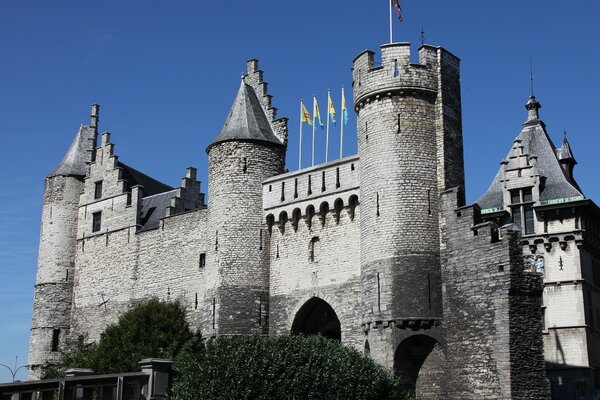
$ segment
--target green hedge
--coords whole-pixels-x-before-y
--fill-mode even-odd
[[[356,351],[331,340],[318,336],[284,336],[271,339],[254,336],[238,336],[234,337],[221,337],[207,341],[202,350],[183,350],[176,360],[177,376],[172,387],[171,398],[175,400],[248,399],[367,399],[400,399],[397,382],[392,373],[376,364]]]

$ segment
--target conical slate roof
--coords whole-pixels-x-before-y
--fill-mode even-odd
[[[561,147],[557,150],[557,156],[559,160],[572,160],[575,164],[576,162],[572,152],[571,148],[566,136],[565,136],[562,143]]]
[[[515,140],[523,147],[522,153],[537,156],[537,168],[543,182],[540,195],[540,201],[583,196],[576,186],[570,183],[557,157],[557,151],[545,128],[545,124],[539,118],[538,110],[541,106],[533,96],[526,105],[528,112],[528,119],[523,125],[523,129]],[[482,209],[499,207],[503,206],[502,166],[487,191],[477,202]],[[512,148],[505,160],[509,169],[514,168],[516,160]]]
[[[86,175],[86,171],[87,163],[91,161],[91,151],[93,151],[95,144],[95,128],[81,124],[79,130],[63,159],[56,169],[48,175],[48,177],[59,176],[73,176],[82,177]]]
[[[237,140],[266,142],[280,145],[284,145],[275,135],[257,96],[253,88],[242,80],[241,85],[222,130],[208,148],[218,143]]]

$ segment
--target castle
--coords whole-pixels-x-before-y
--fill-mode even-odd
[[[358,132],[358,155],[286,173],[287,119],[278,118],[257,60],[251,60],[222,130],[207,149],[209,159],[207,204],[194,168],[188,168],[178,187],[168,186],[118,160],[109,132],[103,132],[98,146],[99,106],[93,105],[90,125],[82,125],[62,162],[46,179],[29,360],[32,378],[38,377],[42,366],[58,362],[65,338],[83,333],[96,341],[105,327],[134,304],[150,297],[179,300],[185,305],[190,324],[206,337],[242,334],[277,335],[293,333],[320,334],[351,346],[396,372],[407,389],[414,390],[424,399],[549,399],[544,350],[554,398],[588,398],[599,381],[600,364],[592,304],[598,304],[598,208],[581,194],[572,174],[575,161],[567,141],[556,152],[538,115],[539,104],[533,97],[527,105],[529,117],[490,188],[477,204],[465,206],[459,59],[442,48],[423,44],[418,50],[419,64],[410,64],[410,43],[382,45],[380,65],[375,63],[375,52],[364,51],[353,60],[353,93]]]

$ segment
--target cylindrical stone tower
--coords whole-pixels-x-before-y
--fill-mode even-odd
[[[419,64],[410,64],[410,43],[382,45],[381,66],[375,66],[373,51],[366,51],[355,57],[353,72],[354,97],[359,141],[361,208],[360,216],[361,276],[363,295],[363,323],[372,357],[388,367],[394,366],[394,351],[401,341],[416,332],[434,336],[440,342],[439,326],[442,318],[441,279],[440,275],[439,192],[451,186],[463,186],[462,142],[460,116],[460,94],[458,76],[458,59],[439,48],[423,45],[419,50]]]
[[[42,372],[41,367],[58,363],[60,359],[60,351],[69,330],[71,302],[73,286],[73,274],[76,251],[76,238],[78,207],[87,165],[91,161],[96,141],[99,105],[92,105],[92,120],[90,126],[82,125],[64,158],[57,168],[45,179],[37,274],[35,289],[29,353],[30,379],[38,379]]]
[[[208,198],[207,259],[205,275],[206,290],[202,329],[204,337],[235,334],[268,334],[268,319],[269,285],[267,235],[262,215],[262,181],[283,172],[285,155],[285,146],[275,134],[254,89],[243,81],[225,124],[219,135],[207,149],[209,157],[208,186]]]

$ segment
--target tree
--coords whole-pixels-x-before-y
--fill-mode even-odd
[[[171,396],[174,400],[249,399],[350,399],[395,399],[402,398],[398,391],[398,383],[391,372],[379,366],[353,349],[319,336],[283,336],[270,339],[256,336],[238,336],[234,337],[221,337],[207,341],[202,351],[183,350],[175,361],[176,368],[179,373],[173,385]]]
[[[67,344],[62,352],[62,365],[46,370],[45,377],[60,376],[67,368],[89,368],[100,374],[105,373],[130,372],[138,371],[138,361],[149,357],[173,359],[187,342],[187,348],[198,348],[201,342],[191,330],[185,318],[185,310],[179,302],[162,302],[154,298],[134,307],[120,317],[117,323],[107,327],[102,335],[98,344],[87,343],[87,335],[82,335]]]

